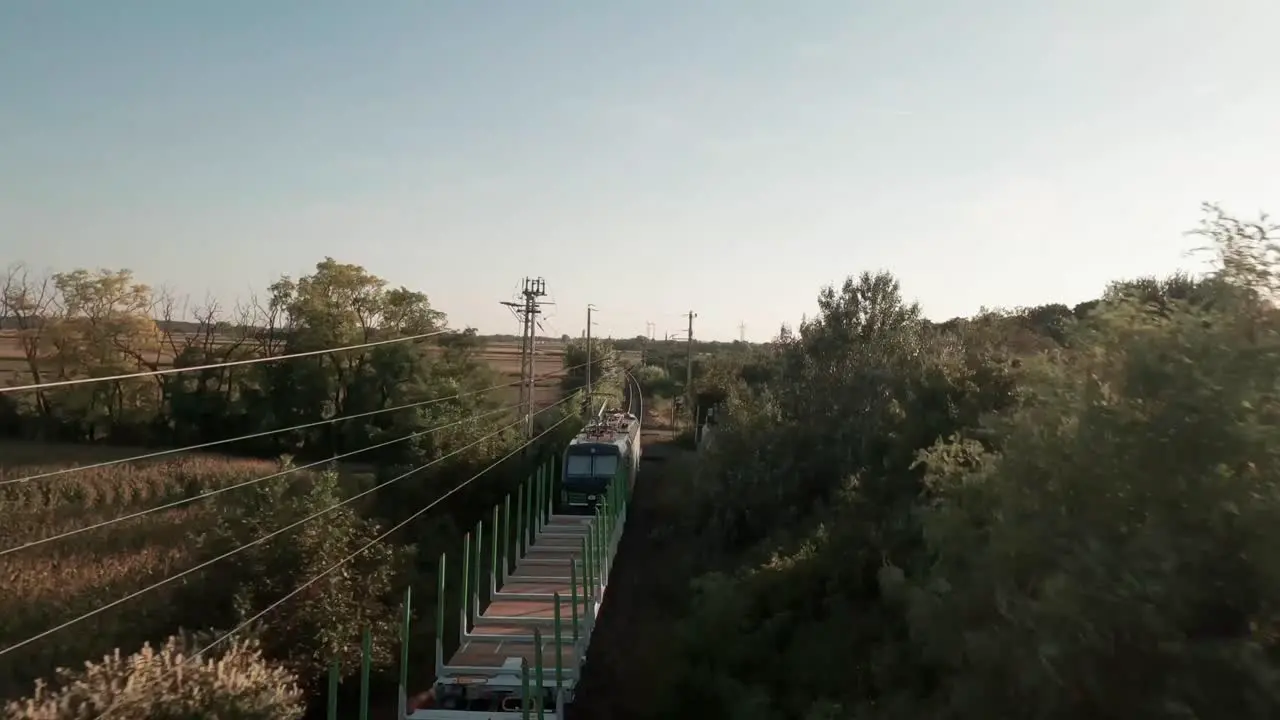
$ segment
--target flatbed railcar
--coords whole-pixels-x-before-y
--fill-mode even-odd
[[[629,404],[638,411],[603,410],[567,445],[558,474],[551,462],[494,510],[488,531],[481,521],[463,543],[457,650],[445,652],[445,606],[453,595],[446,586],[445,557],[438,566],[435,679],[429,692],[411,700],[402,682],[400,717],[406,720],[513,720],[520,718],[563,720],[576,694],[620,539],[623,534],[641,453],[641,408],[638,391],[629,393]]]

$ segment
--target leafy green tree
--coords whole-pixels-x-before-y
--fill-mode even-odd
[[[370,544],[374,544],[278,607],[253,630],[269,656],[278,658],[303,678],[320,679],[333,659],[339,659],[347,672],[358,667],[361,630],[366,626],[372,627],[375,639],[375,662],[382,666],[390,662],[397,632],[395,610],[399,601],[397,577],[404,577],[412,562],[413,549],[375,541],[379,526],[361,517],[348,505],[263,543],[254,544],[216,566],[222,585],[232,589],[225,606],[209,615],[211,624],[242,622]],[[313,480],[295,480],[287,476],[228,494],[217,530],[199,542],[202,553],[211,557],[245,545],[277,529],[336,505],[342,498],[336,473],[323,473]]]
[[[1001,452],[962,442],[941,444],[925,456],[936,497],[924,517],[933,565],[913,583],[897,583],[913,619],[912,634],[946,672],[946,683],[928,712],[933,717],[975,718],[1022,713],[1042,717],[1271,718],[1280,706],[1275,629],[1280,618],[1280,566],[1270,549],[1280,542],[1280,441],[1272,430],[1279,416],[1272,397],[1280,380],[1280,329],[1270,308],[1258,305],[1269,269],[1234,266],[1257,261],[1257,254],[1232,254],[1220,246],[1220,271],[1204,283],[1181,278],[1116,286],[1073,346],[1087,349],[1066,361],[1049,355],[1031,362],[1025,385],[1030,401],[1009,416],[991,421]],[[1219,236],[1239,244],[1238,223]]]
[[[781,334],[751,387],[743,371],[718,373],[729,397],[715,446],[701,456],[682,523],[698,565],[712,570],[698,580],[679,639],[684,670],[671,707],[697,702],[706,714],[764,717],[952,718],[1039,717],[1264,718],[1280,709],[1276,639],[1280,566],[1270,560],[1279,522],[1273,397],[1280,377],[1280,318],[1275,311],[1277,254],[1267,222],[1240,222],[1211,209],[1201,233],[1219,252],[1212,276],[1114,284],[1099,302],[982,314],[937,325],[924,323],[887,276],[864,275],[821,294],[819,316]]]
[[[591,343],[590,361],[593,398],[593,406],[597,408],[602,401],[612,404],[620,404],[623,397],[623,372],[617,351],[610,341],[592,337]],[[561,386],[566,395],[586,389],[588,348],[586,339],[577,339],[565,346],[562,362],[565,371],[561,381]]]
[[[676,384],[666,371],[662,367],[654,365],[644,365],[634,370],[633,375],[640,386],[643,393],[648,396],[663,397],[673,397],[676,391]]]

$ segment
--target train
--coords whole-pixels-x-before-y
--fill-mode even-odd
[[[599,415],[582,429],[569,443],[564,452],[560,482],[560,511],[567,514],[594,514],[598,505],[607,498],[608,489],[615,479],[623,482],[629,494],[634,486],[642,452],[640,433],[640,420],[635,414],[619,409],[603,409]]]
[[[481,521],[463,543],[460,593],[449,593],[444,570],[438,573],[434,684],[429,691],[410,698],[407,689],[407,670],[402,670],[400,717],[406,720],[563,720],[576,695],[619,544],[624,531],[641,456],[641,421],[637,414],[619,409],[601,409],[564,448],[558,474],[550,460],[495,509],[490,529]],[[446,603],[451,596],[461,599],[456,650],[446,652]],[[487,553],[491,560],[487,580],[480,564]],[[443,555],[439,567],[446,568]]]

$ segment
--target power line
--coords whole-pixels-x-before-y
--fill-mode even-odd
[[[29,638],[0,650],[0,657],[126,602],[130,600],[230,557],[346,505],[360,498],[471,448],[524,422],[523,418],[450,453],[430,461],[423,465],[332,505],[327,508],[188,569],[158,581],[142,589],[89,611]],[[560,405],[574,396],[570,395],[538,411],[540,413]],[[463,486],[438,499],[437,503]],[[516,450],[522,449],[532,442],[531,440]],[[573,416],[566,416],[561,423]],[[391,529],[398,529],[403,523]]]
[[[193,660],[251,625],[309,587],[384,540],[399,529],[426,513],[494,468],[524,450],[538,440],[573,417],[566,416],[457,486],[381,534],[344,558],[305,582],[255,615],[244,621],[203,648],[191,654],[175,667],[179,667]],[[109,714],[113,706],[110,706],[94,719],[100,720]],[[565,401],[565,399],[538,411],[540,413]],[[388,484],[401,478],[397,478],[384,484]],[[365,493],[379,489],[375,487]],[[358,495],[344,502],[356,499]],[[0,655],[4,655],[6,651],[0,651]]]
[[[454,395],[353,414],[281,428],[181,447],[157,451],[129,457],[70,467],[12,479],[0,480],[0,486],[29,482],[81,471],[103,468],[125,463],[137,462],[173,454],[195,451],[211,447],[265,437],[291,431],[312,428],[375,415],[426,406],[514,386],[523,381],[514,381],[478,390],[463,392]],[[581,367],[584,363],[542,375],[539,379],[553,377]]]
[[[212,490],[132,513],[5,549],[0,551],[0,557],[26,549],[164,510],[170,509],[208,498],[222,493],[256,484],[355,455],[409,440],[442,430],[518,408],[519,407],[504,407],[495,410],[417,432],[391,440],[310,463],[306,465],[291,467],[276,473]]]
[[[76,385],[98,382],[116,381],[181,373],[201,371],[290,359],[300,358],[374,347],[388,344],[418,340],[456,331],[449,329],[444,329],[432,332],[353,345],[272,356],[252,358],[186,367],[174,367],[108,376],[81,378],[0,388],[0,394]]]

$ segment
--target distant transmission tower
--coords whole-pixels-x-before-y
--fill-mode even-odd
[[[740,341],[745,343],[745,333],[746,327],[745,323],[740,322],[738,326],[739,331]]]

